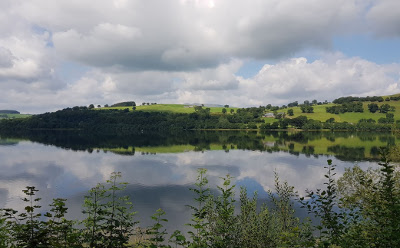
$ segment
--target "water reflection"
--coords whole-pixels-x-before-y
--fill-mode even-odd
[[[102,135],[70,131],[54,131],[50,132],[32,132],[16,135],[1,135],[0,146],[17,144],[19,140],[28,140],[48,145],[52,145],[74,151],[101,152],[110,152],[122,155],[152,155],[160,153],[178,153],[192,151],[223,150],[227,152],[234,150],[246,150],[268,152],[279,152],[283,151],[296,156],[303,154],[307,156],[333,155],[343,161],[359,161],[368,160],[377,161],[379,157],[379,148],[396,145],[398,139],[390,133],[352,132],[267,132],[263,133],[253,132],[215,131],[170,133],[151,133],[132,135]]]
[[[105,182],[113,171],[120,171],[123,175],[123,180],[130,183],[126,192],[130,195],[139,214],[138,218],[147,225],[150,216],[157,208],[163,208],[168,214],[170,221],[168,225],[172,229],[186,222],[191,212],[184,206],[192,203],[193,195],[188,189],[196,179],[198,168],[207,168],[210,185],[214,190],[220,182],[220,177],[230,173],[238,186],[245,186],[251,191],[257,190],[261,198],[266,198],[266,191],[274,188],[274,171],[278,172],[281,178],[288,181],[302,194],[307,189],[313,189],[323,186],[326,160],[335,156],[334,163],[338,165],[338,176],[342,173],[345,167],[353,166],[356,159],[363,168],[377,164],[366,161],[377,157],[378,147],[398,142],[394,136],[359,135],[347,133],[270,133],[196,132],[171,135],[156,134],[118,137],[114,136],[101,136],[92,137],[88,134],[59,132],[55,133],[45,132],[16,137],[1,137],[0,142],[0,207],[21,208],[22,188],[28,185],[33,185],[40,190],[39,196],[43,198],[43,206],[54,198],[59,197],[68,198],[69,214],[79,219],[84,194],[99,182]]]

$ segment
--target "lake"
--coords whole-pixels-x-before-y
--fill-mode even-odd
[[[346,167],[352,167],[357,162],[362,168],[375,167],[379,158],[379,148],[400,143],[399,138],[389,133],[314,132],[271,132],[267,133],[222,131],[218,132],[191,132],[170,134],[108,135],[94,135],[77,132],[57,131],[59,132],[35,132],[16,135],[1,135],[0,140],[0,208],[10,207],[20,209],[24,206],[20,198],[24,196],[21,190],[26,186],[36,186],[44,211],[53,198],[68,198],[69,217],[78,219],[82,217],[81,211],[84,195],[98,183],[105,182],[113,171],[122,172],[122,180],[129,183],[125,193],[130,196],[137,214],[137,218],[143,227],[149,225],[150,216],[159,208],[166,210],[169,221],[166,226],[170,231],[178,228],[182,230],[190,218],[191,211],[185,205],[193,203],[193,195],[189,188],[195,183],[198,168],[206,168],[211,188],[216,190],[216,185],[221,183],[220,177],[230,174],[237,186],[245,186],[251,192],[257,191],[261,200],[266,199],[268,190],[274,190],[274,170],[278,173],[282,181],[287,180],[302,195],[306,189],[315,189],[323,186],[326,160],[331,158],[338,167],[337,172],[340,176]]]

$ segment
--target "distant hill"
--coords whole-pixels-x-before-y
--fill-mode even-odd
[[[0,110],[0,114],[20,114],[20,112],[15,110]]]

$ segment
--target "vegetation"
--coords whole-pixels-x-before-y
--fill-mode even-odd
[[[26,118],[32,116],[28,114],[0,114],[0,120],[5,119],[9,119],[22,118]]]
[[[134,133],[146,131],[146,132],[200,129],[243,129],[250,128],[250,123],[252,128],[258,128],[253,124],[264,122],[261,118],[262,112],[258,108],[238,109],[236,114],[227,114],[213,115],[209,108],[196,107],[194,113],[190,114],[182,114],[163,112],[154,112],[130,111],[126,108],[122,110],[101,110],[95,111],[91,110],[86,107],[73,107],[51,113],[47,113],[33,116],[31,118],[18,120],[3,120],[0,124],[0,131],[5,131],[12,132],[24,130],[36,130],[45,129],[49,130],[58,129],[66,129],[83,130],[92,132],[111,133]]]
[[[359,102],[383,102],[385,99],[381,96],[376,96],[368,97],[370,96],[364,97],[355,97],[349,96],[347,97],[341,97],[334,100],[333,99],[333,103],[340,104],[352,102],[358,101]]]
[[[23,201],[26,205],[24,212],[20,213],[12,209],[2,209],[0,217],[0,247],[332,247],[400,247],[400,218],[400,195],[399,172],[386,158],[387,151],[383,151],[380,168],[363,170],[357,166],[347,170],[339,180],[335,180],[335,166],[328,160],[325,188],[306,192],[306,197],[299,197],[297,192],[286,182],[281,183],[279,176],[275,173],[275,192],[267,192],[271,205],[259,206],[257,192],[250,199],[245,188],[241,188],[238,208],[236,212],[233,178],[229,175],[221,178],[222,184],[218,188],[219,194],[212,194],[209,187],[205,169],[200,169],[195,187],[190,189],[194,194],[195,206],[189,206],[192,210],[192,217],[188,226],[192,228],[186,235],[177,229],[169,236],[162,224],[169,220],[164,218],[165,212],[160,208],[151,218],[155,224],[142,228],[135,219],[136,214],[129,199],[121,194],[127,184],[120,181],[121,173],[112,173],[110,179],[93,187],[86,196],[82,211],[86,216],[82,221],[68,220],[65,216],[68,210],[65,199],[54,199],[49,212],[42,214],[39,203],[41,199],[36,197],[37,189],[33,187],[27,187],[23,191],[26,196]],[[301,219],[296,216],[294,205],[297,200],[304,207],[310,217],[314,216],[317,224],[313,224],[309,218]]]
[[[122,102],[111,105],[111,107],[129,107],[136,106],[136,103],[133,101],[129,101],[125,102]]]
[[[363,104],[360,102],[355,103],[351,102],[347,103],[342,103],[341,105],[337,105],[329,107],[326,107],[326,111],[329,113],[337,114],[341,113],[352,112],[360,112],[360,113],[364,112]]]
[[[33,116],[25,120],[1,120],[0,125],[0,130],[14,131],[23,130],[52,129],[70,129],[101,132],[118,133],[127,133],[147,131],[161,131],[201,129],[259,129],[263,130],[292,128],[308,130],[320,130],[318,129],[361,131],[388,131],[400,129],[400,111],[396,112],[396,108],[400,109],[400,96],[394,95],[383,97],[344,97],[336,99],[331,103],[305,100],[301,105],[297,101],[281,106],[274,106],[270,104],[264,106],[245,108],[229,108],[229,104],[222,107],[210,107],[190,105],[172,104],[143,103],[139,106],[133,101],[117,103],[110,107],[96,108],[92,103],[87,107],[76,106],[51,113],[47,113]]]
[[[178,113],[184,113],[188,114],[196,112],[195,108],[196,107],[191,105],[175,104],[151,104],[147,105],[146,103],[144,104],[139,106],[137,105],[135,109],[135,110],[139,111],[152,112],[159,112]],[[224,108],[228,109],[229,108],[223,107],[209,107],[210,109],[210,113],[214,114],[218,114],[222,113],[222,109]],[[98,109],[96,110],[111,110],[109,109],[123,110],[127,107],[125,106],[119,106],[117,107],[113,106],[111,107],[106,107]],[[231,107],[230,109],[233,109],[233,113],[237,108],[233,108]],[[206,107],[201,107],[204,108]]]

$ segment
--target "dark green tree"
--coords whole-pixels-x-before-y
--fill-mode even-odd
[[[382,104],[380,108],[379,109],[380,113],[385,113],[389,112],[391,106],[388,104]]]
[[[375,103],[370,103],[369,105],[368,103],[368,108],[371,113],[374,113],[379,110],[379,106]]]

